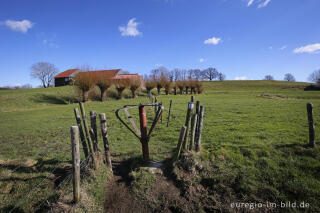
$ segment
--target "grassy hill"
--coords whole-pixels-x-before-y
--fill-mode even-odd
[[[320,172],[319,149],[310,149],[304,146],[308,141],[308,130],[306,110],[306,103],[312,102],[314,106],[316,133],[319,132],[320,92],[306,92],[302,89],[309,84],[274,81],[225,81],[223,82],[204,82],[205,94],[195,95],[195,100],[199,100],[205,108],[202,160],[210,165],[213,170],[200,180],[195,180],[195,184],[200,184],[215,196],[231,193],[240,201],[267,201],[271,202],[302,201],[310,203],[312,211],[320,209]],[[17,210],[32,212],[39,202],[49,198],[54,200],[52,179],[48,178],[51,174],[57,175],[53,170],[71,161],[70,136],[70,126],[75,125],[73,110],[79,104],[69,104],[69,100],[77,99],[75,88],[69,86],[57,88],[16,90],[0,90],[0,160],[13,160],[12,166],[0,165],[0,191],[9,188],[8,193],[0,194],[0,209],[4,212],[18,204]],[[106,112],[110,136],[110,144],[113,160],[120,161],[142,155],[140,143],[123,127],[119,123],[114,114],[115,109],[127,104],[149,103],[149,99],[144,96],[135,99],[109,100],[103,103],[92,101],[85,104],[86,111],[94,110],[98,113]],[[158,126],[150,142],[150,155],[155,160],[161,161],[171,156],[176,146],[180,128],[184,124],[187,105],[191,95],[162,95],[157,98],[165,107],[164,119],[166,118],[169,101],[173,99],[172,121],[168,129],[164,123]],[[37,166],[31,170],[21,169],[14,170],[14,165],[27,160],[37,160]],[[92,191],[97,206],[102,204],[102,194]],[[148,110],[150,120],[154,110]],[[320,134],[316,134],[316,140],[320,142]],[[285,209],[289,211],[299,211],[296,209]],[[33,188],[38,189],[30,192]]]

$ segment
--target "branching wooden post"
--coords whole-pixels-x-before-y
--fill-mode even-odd
[[[197,120],[198,116],[199,115],[195,114],[192,116],[191,123],[191,134],[190,139],[189,150],[192,150],[194,146],[195,136],[196,128],[197,124]]]
[[[97,115],[95,111],[90,111],[91,129],[92,127],[94,134],[96,143],[98,144],[98,137],[97,130],[96,117]]]
[[[313,116],[313,107],[312,103],[308,103],[307,106],[308,119],[309,129],[309,144],[311,147],[315,147],[316,146],[315,141],[315,130]]]
[[[100,113],[99,115],[101,128],[101,132],[103,141],[105,154],[107,165],[111,168],[112,168],[111,157],[109,145],[108,135],[107,128],[107,124],[106,117],[104,113]]]
[[[80,159],[79,140],[79,131],[78,126],[72,126],[71,129],[71,136],[72,154],[72,158],[73,178],[73,194],[74,202],[76,203],[80,201]]]
[[[87,141],[88,141],[89,148],[92,158],[91,156],[93,164],[95,169],[99,168],[98,167],[97,161],[96,161],[94,152],[93,143],[90,136],[88,124],[86,118],[85,110],[82,102],[78,103],[80,104],[80,108],[82,116],[85,132]]]
[[[204,111],[204,107],[202,106],[201,105],[200,110],[199,123],[198,132],[197,139],[195,145],[195,149],[197,152],[201,151],[201,139],[203,124]]]
[[[172,104],[172,100],[170,100],[169,110],[168,114],[167,123],[167,128],[169,125],[170,117]]]
[[[190,123],[191,115],[194,105],[193,103],[189,102],[188,105],[187,113],[186,118],[185,125],[187,129],[186,132],[186,136],[184,138],[183,143],[183,147],[186,151],[187,149],[187,141],[188,135],[189,125]]]
[[[182,129],[181,127],[179,138],[176,152],[174,158],[175,160],[179,159],[183,143],[184,140],[186,135],[187,128],[186,126],[182,126]]]
[[[76,120],[80,135],[80,137],[83,149],[86,160],[88,160],[88,158],[89,154],[87,145],[86,141],[82,127],[80,115],[77,107],[76,109],[75,107],[74,111]]]

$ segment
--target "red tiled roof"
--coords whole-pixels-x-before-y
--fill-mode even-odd
[[[58,75],[54,77],[56,78],[61,78],[70,77],[70,75],[71,75],[75,72],[79,70],[80,69],[70,69],[68,70],[67,70],[58,74]]]
[[[90,74],[95,75],[99,77],[99,75],[103,76],[105,78],[112,78],[117,75],[117,73],[121,70],[119,69],[115,69],[113,70],[105,70],[91,71],[89,72]]]

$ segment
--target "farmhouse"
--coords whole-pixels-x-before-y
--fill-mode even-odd
[[[103,76],[110,79],[129,79],[138,77],[138,78],[142,79],[140,75],[138,74],[119,74],[120,70],[121,69],[115,69],[111,70],[106,70],[88,71],[93,75],[99,76]],[[70,69],[60,73],[56,76],[55,77],[55,87],[61,86],[70,85],[73,83],[72,79],[74,78],[76,74],[80,72],[80,69]]]

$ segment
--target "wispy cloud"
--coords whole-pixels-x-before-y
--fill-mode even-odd
[[[142,34],[137,28],[140,23],[134,21],[137,19],[133,18],[128,21],[127,26],[121,26],[119,27],[119,31],[120,31],[122,36],[132,36],[134,37]]]
[[[43,45],[46,46],[53,48],[59,48],[59,45],[54,42],[50,40],[44,39],[42,42]]]
[[[34,26],[34,23],[30,22],[32,21],[26,20],[19,21],[9,20],[5,20],[7,21],[0,23],[3,25],[4,25],[10,29],[14,31],[21,32],[21,33],[25,33]]]
[[[247,5],[248,7],[252,5],[254,1],[255,0],[249,0]]]
[[[279,50],[283,50],[287,48],[287,46],[285,45],[281,47],[280,46]]]
[[[294,53],[320,53],[320,43],[314,43],[316,44],[312,44],[304,46],[294,49]]]
[[[204,62],[204,58],[200,58],[199,62],[200,60],[200,63]]]
[[[211,38],[210,38],[204,41],[204,44],[208,44],[217,45],[218,44],[222,41],[221,38],[213,37]]]
[[[235,80],[246,80],[248,78],[245,76],[241,76],[239,77],[235,77]]]
[[[258,8],[262,8],[267,6],[271,1],[272,0],[265,0],[265,1],[259,4],[258,7]]]

